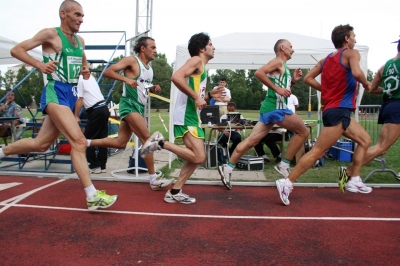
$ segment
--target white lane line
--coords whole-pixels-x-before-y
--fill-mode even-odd
[[[9,199],[1,202],[0,205],[3,205],[3,203],[5,204],[3,208],[0,209],[0,213],[4,212],[4,211],[13,206],[20,201],[37,192],[42,190],[46,188],[57,184],[63,182],[67,180],[68,179],[63,179],[56,181],[46,185],[27,192]],[[10,202],[13,202],[9,204],[6,204]]]
[[[147,212],[120,211],[114,210],[101,210],[91,211],[87,209],[75,208],[62,207],[44,206],[35,205],[19,204],[0,204],[1,205],[6,205],[4,206],[12,205],[12,207],[33,208],[40,209],[63,210],[69,211],[92,212],[97,212],[119,214],[133,215],[154,216],[174,217],[191,218],[201,218],[224,219],[250,219],[273,220],[315,220],[338,221],[392,221],[399,222],[400,218],[392,218],[370,217],[304,217],[282,216],[233,216],[211,215],[184,214],[157,213]]]
[[[4,183],[0,184],[0,191],[3,190],[16,186],[21,184],[23,183],[14,182],[12,183]]]

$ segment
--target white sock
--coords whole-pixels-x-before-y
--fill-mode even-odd
[[[291,182],[289,178],[285,178],[285,182],[288,187],[293,187],[293,183]]]
[[[157,175],[155,174],[151,174],[149,175],[150,179],[150,183],[152,183],[156,181],[157,181]]]
[[[90,147],[91,141],[91,139],[87,139],[87,147]]]
[[[233,169],[231,166],[227,165],[226,166],[226,167],[229,173],[232,173]]]
[[[289,164],[282,161],[281,160],[280,165],[284,168],[288,168],[291,166]]]
[[[95,194],[96,194],[96,189],[93,184],[83,189],[85,190],[87,199],[91,200],[93,199]]]
[[[4,153],[2,148],[0,148],[0,158],[2,158],[6,156]]]
[[[356,182],[362,182],[361,178],[359,177],[361,176],[352,176],[351,179],[351,181]]]

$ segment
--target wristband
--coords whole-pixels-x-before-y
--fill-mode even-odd
[[[210,100],[212,97],[210,92],[208,92],[208,96]]]

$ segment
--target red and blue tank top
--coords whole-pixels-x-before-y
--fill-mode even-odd
[[[321,93],[322,103],[324,104],[323,111],[332,108],[347,108],[353,110],[356,108],[356,100],[358,89],[358,83],[353,76],[350,68],[342,64],[342,55],[346,48],[340,50],[335,54],[331,54],[327,56],[322,66],[321,73]]]

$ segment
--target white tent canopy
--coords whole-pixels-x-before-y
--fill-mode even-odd
[[[6,65],[21,64],[22,62],[15,58],[11,56],[10,51],[14,46],[18,44],[17,42],[8,39],[1,36],[0,37],[0,65]],[[33,50],[28,52],[31,56],[41,61],[42,61],[42,55],[40,51],[36,50]]]
[[[210,36],[215,49],[215,56],[207,65],[207,69],[257,69],[264,65],[269,61],[276,57],[273,48],[277,40],[282,39],[286,39],[290,41],[295,51],[291,60],[287,62],[288,68],[302,68],[304,69],[313,67],[318,61],[324,58],[331,52],[336,51],[331,41],[323,39],[290,33],[234,33],[223,36],[214,38]],[[175,70],[181,67],[190,57],[186,44],[177,46],[176,55]],[[361,55],[361,66],[364,72],[367,73],[367,62],[368,46],[356,45],[355,49],[359,50]]]
[[[292,58],[287,62],[288,68],[300,68],[305,69],[314,67],[318,61],[324,58],[330,53],[336,50],[330,40],[321,39],[307,36],[290,33],[233,33],[223,36],[214,38],[211,35],[211,40],[215,48],[215,56],[207,65],[207,69],[257,69],[264,65],[269,61],[276,57],[273,48],[277,40],[282,39],[286,39],[290,41],[294,50]],[[190,57],[186,44],[177,45],[176,54],[176,60],[174,68],[174,72],[182,66]],[[178,90],[172,82],[171,88],[170,119],[170,141],[174,140],[173,131],[173,111]],[[368,68],[367,64],[368,46],[356,45],[355,49],[359,51],[361,55],[360,65],[366,76]],[[364,89],[362,87],[359,95],[363,94]],[[362,98],[358,97],[358,105]]]

